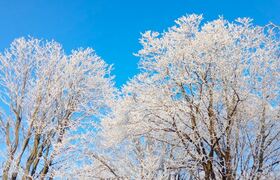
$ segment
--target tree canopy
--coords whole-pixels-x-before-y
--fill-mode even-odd
[[[24,179],[51,178],[59,177],[71,179],[198,179],[254,179],[280,177],[280,131],[279,86],[280,54],[279,27],[273,24],[262,26],[253,25],[251,18],[238,18],[235,22],[230,22],[221,17],[209,22],[204,22],[201,15],[192,14],[184,16],[176,20],[176,24],[163,33],[148,31],[142,34],[140,42],[143,47],[136,55],[140,58],[139,65],[140,73],[131,79],[120,89],[114,87],[113,77],[110,73],[111,68],[90,49],[81,49],[72,51],[71,55],[66,55],[59,44],[53,41],[43,41],[31,38],[21,38],[14,41],[9,49],[0,55],[1,144],[2,178],[8,179],[20,177]]]

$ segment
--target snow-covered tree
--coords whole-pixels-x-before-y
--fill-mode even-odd
[[[72,51],[72,55],[66,55],[58,43],[38,40],[32,38],[15,40],[9,49],[0,55],[0,160],[3,179],[41,179],[59,177],[71,179],[232,179],[255,179],[279,177],[280,167],[280,62],[280,32],[278,27],[272,24],[256,27],[248,17],[231,22],[222,18],[209,22],[202,23],[202,15],[190,15],[179,18],[174,26],[163,33],[147,31],[140,40],[144,48],[138,52],[141,72],[133,78],[122,88],[117,97],[110,74],[110,67],[90,49]]]
[[[0,140],[0,148],[1,152],[0,157],[2,178],[5,180],[18,178],[25,179],[39,179],[52,178],[60,175],[57,173],[72,169],[77,161],[78,156],[82,155],[80,152],[80,142],[83,138],[88,124],[92,124],[94,120],[107,111],[107,100],[111,100],[114,92],[112,78],[110,75],[110,67],[103,60],[98,57],[92,49],[81,49],[72,51],[71,55],[66,55],[63,50],[60,44],[53,41],[44,41],[32,38],[19,38],[12,42],[10,48],[0,55],[0,125],[1,129]]]
[[[106,161],[114,168],[115,174],[111,173],[112,177],[122,176],[135,179],[151,179],[159,177],[166,172],[169,174],[161,179],[189,177],[195,179],[258,179],[262,177],[280,177],[280,152],[279,87],[280,53],[279,28],[271,23],[265,26],[255,26],[249,18],[238,19],[234,22],[230,22],[222,18],[202,24],[202,15],[189,15],[176,19],[176,25],[161,33],[148,31],[144,33],[140,41],[144,48],[139,51],[141,73],[132,79],[123,87],[121,96],[117,101],[112,114],[103,121],[103,130],[102,134],[108,146],[115,149],[108,151],[116,154]],[[110,173],[108,166],[103,166],[103,171]],[[117,152],[122,152],[120,156]]]

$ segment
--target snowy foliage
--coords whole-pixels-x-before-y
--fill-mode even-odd
[[[2,178],[7,179],[18,176],[27,179],[47,178],[84,179],[250,179],[276,178],[280,176],[280,78],[280,32],[277,25],[255,26],[249,18],[240,18],[233,22],[229,22],[221,17],[213,21],[203,23],[202,16],[193,14],[179,18],[175,25],[163,33],[148,31],[143,34],[140,42],[143,47],[136,55],[140,58],[139,67],[142,71],[129,81],[118,93],[113,86],[110,68],[90,49],[74,51],[68,57],[62,50],[60,45],[54,42],[45,42],[34,39],[18,39],[0,56],[1,118],[1,148],[0,160],[3,164]]]
[[[161,33],[148,31],[144,33],[140,41],[144,48],[139,51],[141,73],[127,83],[122,90],[122,95],[118,101],[111,116],[103,121],[103,135],[112,146],[124,146],[127,150],[117,160],[113,159],[111,161],[122,176],[135,179],[162,179],[175,178],[184,179],[189,178],[202,179],[244,179],[274,176],[279,172],[280,154],[279,89],[279,60],[280,54],[279,47],[279,28],[271,24],[263,27],[251,25],[252,20],[247,18],[239,19],[234,22],[229,22],[222,18],[202,24],[202,16],[196,15],[180,17],[173,26],[167,32]],[[124,172],[124,167],[131,163],[133,167]]]
[[[0,161],[4,163],[1,169],[3,169],[2,175],[3,179],[9,179],[19,177],[24,179],[33,178],[53,177],[59,169],[71,166],[71,161],[77,155],[76,149],[78,139],[77,134],[82,135],[81,127],[89,117],[98,116],[104,113],[108,104],[107,99],[111,99],[113,94],[113,85],[110,75],[110,67],[94,53],[92,49],[88,49],[72,51],[72,54],[68,56],[63,52],[61,45],[53,41],[43,41],[31,38],[26,39],[22,38],[15,40],[11,45],[0,57],[1,107],[1,148]]]

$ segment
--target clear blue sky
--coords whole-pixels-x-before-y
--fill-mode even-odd
[[[216,18],[222,14],[226,19],[233,20],[238,17],[251,17],[255,19],[255,23],[262,25],[271,21],[280,26],[280,0],[179,0],[0,0],[0,51],[6,48],[14,38],[30,35],[37,38],[54,39],[62,44],[67,53],[72,49],[80,47],[91,47],[95,49],[98,55],[102,57],[108,64],[114,64],[115,69],[113,73],[116,77],[116,81],[118,86],[122,85],[129,78],[138,72],[137,68],[138,58],[132,55],[141,48],[138,42],[141,32],[149,30],[163,31],[174,24],[174,20],[183,15],[193,13],[204,14],[204,19],[208,21]]]

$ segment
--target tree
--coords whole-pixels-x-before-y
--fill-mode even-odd
[[[222,18],[202,24],[202,15],[188,15],[178,19],[175,26],[162,33],[148,31],[144,33],[140,41],[144,48],[139,51],[141,73],[128,82],[123,88],[110,117],[103,120],[103,138],[112,143],[111,147],[130,147],[125,149],[123,156],[115,156],[117,160],[108,160],[116,170],[131,177],[128,172],[132,169],[124,172],[124,168],[129,165],[134,168],[141,167],[143,171],[134,172],[134,177],[140,177],[144,179],[152,179],[148,171],[152,169],[155,177],[160,175],[163,170],[169,174],[168,178],[187,176],[193,179],[259,179],[263,177],[279,177],[280,149],[279,94],[279,60],[280,56],[279,45],[279,28],[271,23],[265,26],[254,26],[249,18],[238,19],[234,22],[230,22]],[[145,160],[150,152],[155,158],[153,162],[159,162],[154,170]],[[121,163],[125,157],[136,157],[138,152],[134,149],[140,149],[141,161],[132,159],[125,165]],[[156,151],[150,150],[157,147]]]
[[[2,177],[4,180],[17,178],[28,179],[38,178],[43,179],[58,176],[61,169],[73,168],[75,163],[74,159],[81,154],[78,150],[79,148],[79,139],[81,139],[85,130],[84,124],[89,123],[93,124],[87,120],[100,117],[99,116],[107,112],[107,100],[112,98],[114,91],[112,80],[110,73],[110,67],[101,59],[96,55],[92,49],[74,50],[68,57],[63,51],[61,45],[53,41],[44,41],[32,38],[20,38],[13,41],[9,49],[0,55],[0,102],[1,106],[0,117],[1,136],[0,148],[1,146],[0,162],[2,162]]]

